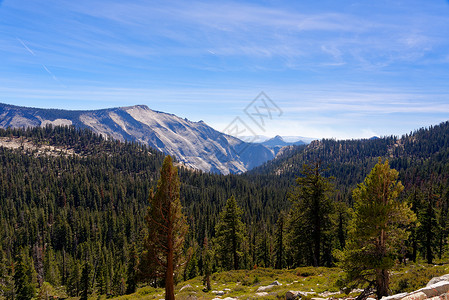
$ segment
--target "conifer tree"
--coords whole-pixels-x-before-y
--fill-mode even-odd
[[[180,199],[180,183],[177,168],[173,166],[172,158],[166,155],[160,172],[161,176],[158,182],[156,193],[151,190],[149,200],[150,204],[148,210],[146,218],[148,227],[148,234],[146,242],[143,261],[150,264],[143,272],[150,276],[160,277],[164,278],[165,288],[165,299],[170,300],[174,299],[174,274],[180,266],[182,261],[182,252],[186,233],[188,228],[184,214],[183,215]]]
[[[36,288],[34,283],[35,279],[33,275],[34,275],[33,264],[30,258],[26,256],[25,252],[21,251],[17,256],[17,258],[14,275],[14,284],[16,296],[16,299],[21,300],[28,300],[33,298],[36,292]]]
[[[421,210],[422,200],[422,195],[416,186],[412,190],[407,198],[408,203],[410,204],[410,208],[417,218],[417,222],[410,225],[409,230],[409,235],[408,242],[411,248],[410,255],[410,259],[415,263],[418,253],[418,243],[421,236],[418,231],[420,226],[420,216],[419,211]]]
[[[389,270],[394,266],[400,246],[407,238],[406,226],[415,221],[416,217],[407,203],[398,200],[398,196],[403,189],[403,185],[397,181],[398,172],[390,167],[388,161],[382,162],[379,157],[379,161],[361,184],[353,192],[355,215],[350,223],[350,227],[348,235],[348,241],[343,252],[336,251],[337,256],[340,260],[339,264],[345,271],[347,276],[346,281],[355,285],[364,285],[367,292],[371,287],[375,288],[378,299],[389,294]]]
[[[73,263],[70,269],[70,274],[67,281],[67,286],[68,294],[73,297],[79,296],[80,290],[80,279],[81,275],[79,262],[77,260],[73,260]]]
[[[44,273],[45,281],[50,283],[51,285],[55,286],[59,285],[60,281],[59,267],[58,266],[55,258],[55,254],[50,245],[46,250],[45,252],[44,263],[43,268],[44,266]]]
[[[245,230],[243,222],[241,220],[242,210],[237,204],[235,197],[231,196],[227,201],[223,210],[219,216],[219,220],[215,228],[216,235],[215,239],[216,250],[220,266],[224,269],[228,270],[233,268],[235,270],[239,269],[239,257],[242,256],[241,245],[245,235]]]
[[[285,219],[285,215],[282,211],[279,215],[276,225],[275,238],[275,267],[276,269],[280,269],[284,268],[285,264],[285,248],[284,241]]]
[[[87,300],[90,293],[91,287],[91,266],[89,262],[85,262],[82,269],[80,282],[81,296],[80,300]]]
[[[95,282],[97,289],[97,291],[101,294],[107,294],[108,292],[107,271],[107,267],[106,262],[104,257],[101,253],[97,259],[95,277]]]
[[[5,297],[6,297],[7,284],[9,280],[8,275],[7,265],[7,261],[4,254],[3,250],[0,242],[0,298]]]
[[[267,267],[271,266],[271,253],[272,255],[271,243],[269,235],[267,231],[266,226],[262,225],[256,237],[256,260],[255,262],[258,266],[263,267]]]
[[[129,258],[127,268],[127,276],[126,287],[127,285],[126,292],[127,294],[131,294],[135,292],[136,291],[137,283],[137,276],[138,256],[137,251],[135,243],[132,243],[129,255]]]
[[[439,221],[440,229],[438,233],[438,258],[441,259],[443,255],[445,248],[446,248],[449,228],[448,228],[449,206],[448,200],[449,196],[449,192],[447,189],[443,194],[441,207],[439,211]]]
[[[193,247],[189,247],[187,251],[187,260],[186,265],[184,271],[184,281],[186,281],[195,277],[198,275],[198,265],[197,254]]]
[[[124,276],[125,271],[122,265],[122,264],[116,262],[114,266],[114,274],[112,280],[112,293],[116,296],[124,295],[126,292],[126,284]]]
[[[210,249],[209,248],[208,241],[207,237],[204,238],[203,249],[202,257],[203,261],[203,270],[204,272],[203,283],[205,286],[206,291],[210,291],[211,289],[210,277],[212,272],[212,254]]]
[[[420,224],[417,229],[418,237],[419,235],[420,245],[421,251],[428,264],[432,264],[434,259],[436,250],[438,234],[439,230],[435,208],[438,196],[433,191],[433,187],[429,186],[425,192],[423,193],[422,206],[421,210],[418,212],[417,217]]]
[[[289,225],[290,232],[289,239],[290,248],[293,252],[294,266],[304,264],[316,266],[323,266],[322,255],[323,243],[332,227],[332,219],[331,217],[335,210],[333,202],[330,196],[333,191],[333,187],[328,178],[324,177],[320,161],[311,166],[304,164],[301,174],[296,180],[297,185],[293,191],[289,194],[289,199],[292,203],[292,207],[290,212]]]

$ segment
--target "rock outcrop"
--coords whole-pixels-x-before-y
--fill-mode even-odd
[[[422,300],[426,299],[437,300],[441,299],[444,300],[449,300],[449,274],[438,277],[432,278],[425,287],[410,293],[403,293],[381,298],[383,300]]]
[[[279,283],[277,280],[275,281],[269,285],[265,286],[262,286],[257,289],[257,292],[262,292],[270,289],[276,286],[279,286],[283,284]]]

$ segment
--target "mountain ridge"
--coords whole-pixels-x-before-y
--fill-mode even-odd
[[[348,186],[354,186],[363,179],[366,174],[377,162],[379,158],[389,159],[391,167],[400,170],[420,169],[423,164],[435,165],[449,157],[449,120],[440,124],[421,128],[400,136],[386,136],[375,138],[348,140],[322,139],[313,141],[308,145],[284,147],[275,159],[253,169],[247,173],[251,174],[264,175],[293,179],[301,172],[303,164],[319,162],[323,164],[327,170],[326,175],[335,176],[341,173],[346,175],[339,178],[342,184]],[[417,175],[405,174],[411,177],[410,181],[426,175]],[[434,173],[433,166],[428,168]],[[441,167],[435,167],[439,172]]]
[[[174,156],[187,166],[207,172],[226,174],[233,173],[242,173],[274,158],[275,154],[271,149],[259,144],[246,143],[236,138],[220,132],[207,125],[204,121],[195,122],[172,114],[153,110],[145,105],[139,105],[92,110],[69,110],[27,107],[23,107],[0,103],[0,127],[4,128],[11,127],[27,127],[44,126],[48,124],[74,126],[80,128],[88,128],[101,135],[123,141],[135,141],[152,147],[160,151]]]

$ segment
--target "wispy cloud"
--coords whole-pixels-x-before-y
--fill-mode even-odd
[[[219,3],[192,1],[187,3],[172,2],[156,3],[150,6],[145,2],[136,2],[132,4],[116,3],[101,3],[92,9],[92,5],[86,5],[77,2],[73,4],[72,10],[103,20],[107,20],[130,30],[137,37],[150,37],[167,38],[178,45],[182,45],[187,56],[201,54],[205,43],[209,50],[219,55],[227,56],[270,57],[283,57],[294,58],[309,65],[311,57],[317,59],[317,52],[336,60],[326,65],[342,65],[342,60],[351,60],[359,63],[361,67],[374,68],[385,67],[398,61],[418,59],[431,50],[436,41],[431,37],[431,26],[417,25],[410,21],[413,16],[395,16],[399,20],[393,21],[387,18],[375,18],[346,13],[307,13],[292,12],[285,8],[264,7],[260,5],[231,2]],[[159,55],[163,52],[172,54],[170,44],[162,49],[155,45],[154,50]],[[152,28],[151,33],[141,32],[145,28]],[[291,63],[285,66],[299,66]]]
[[[45,64],[41,64],[42,68],[49,74],[51,78],[59,84],[62,85],[62,84],[56,76],[49,70]],[[18,38],[16,38],[20,43],[32,56],[36,57],[36,56],[35,52],[28,47],[24,41]]]
[[[17,39],[28,52],[34,56],[35,56],[35,53],[24,43],[21,39],[17,38]]]
[[[60,35],[57,40],[46,40],[44,47],[65,54],[66,59],[76,60],[79,54],[89,59],[89,52],[100,61],[107,59],[123,65],[134,59],[146,61],[162,57],[200,57],[211,52],[228,60],[219,64],[218,69],[252,68],[254,64],[261,65],[262,59],[266,69],[286,68],[295,70],[300,69],[338,67],[371,70],[381,69],[403,61],[417,61],[436,47],[447,46],[435,33],[431,26],[424,23],[413,22],[413,18],[420,16],[395,15],[395,20],[387,17],[328,11],[308,13],[286,7],[265,6],[253,3],[231,2],[222,3],[195,1],[184,2],[176,1],[155,2],[150,5],[142,0],[129,3],[111,1],[78,1],[64,3],[65,10],[58,16],[52,15],[59,26],[51,30]],[[57,11],[58,3],[50,1],[50,5],[40,8],[34,4],[30,7],[47,15],[43,10]],[[430,16],[435,23],[444,24],[447,18]],[[198,70],[218,62],[204,60],[204,65],[198,64]],[[228,61],[241,58],[247,60],[236,62]],[[73,15],[84,16],[73,19]]]
[[[284,124],[275,130],[310,130],[299,134],[315,136],[321,127],[324,136],[338,136],[337,131],[382,133],[370,118],[375,115],[386,129],[387,123],[396,130],[404,129],[400,123],[436,119],[449,112],[449,89],[447,85],[449,57],[449,7],[446,2],[413,0],[407,3],[382,1],[366,2],[341,1],[338,5],[299,1],[183,1],[169,0],[148,2],[139,0],[125,2],[100,0],[88,1],[49,0],[41,3],[30,0],[3,2],[0,12],[0,62],[2,66],[0,73],[0,101],[45,103],[47,107],[99,107],[130,105],[139,103],[194,119],[207,119],[212,125],[229,121],[262,89],[278,101],[286,113]],[[389,120],[393,114],[397,120]]]

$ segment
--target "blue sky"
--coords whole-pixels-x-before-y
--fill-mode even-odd
[[[0,102],[24,106],[70,109],[93,109],[144,104],[153,109],[176,114],[194,121],[202,120],[221,131],[238,116],[258,134],[269,136],[277,135],[346,138],[354,138],[407,133],[414,129],[435,124],[449,119],[449,2],[437,0],[369,1],[195,1],[158,1],[52,0],[40,1],[0,0]],[[263,90],[282,111],[282,115],[273,117],[261,128],[253,125],[243,110]]]

